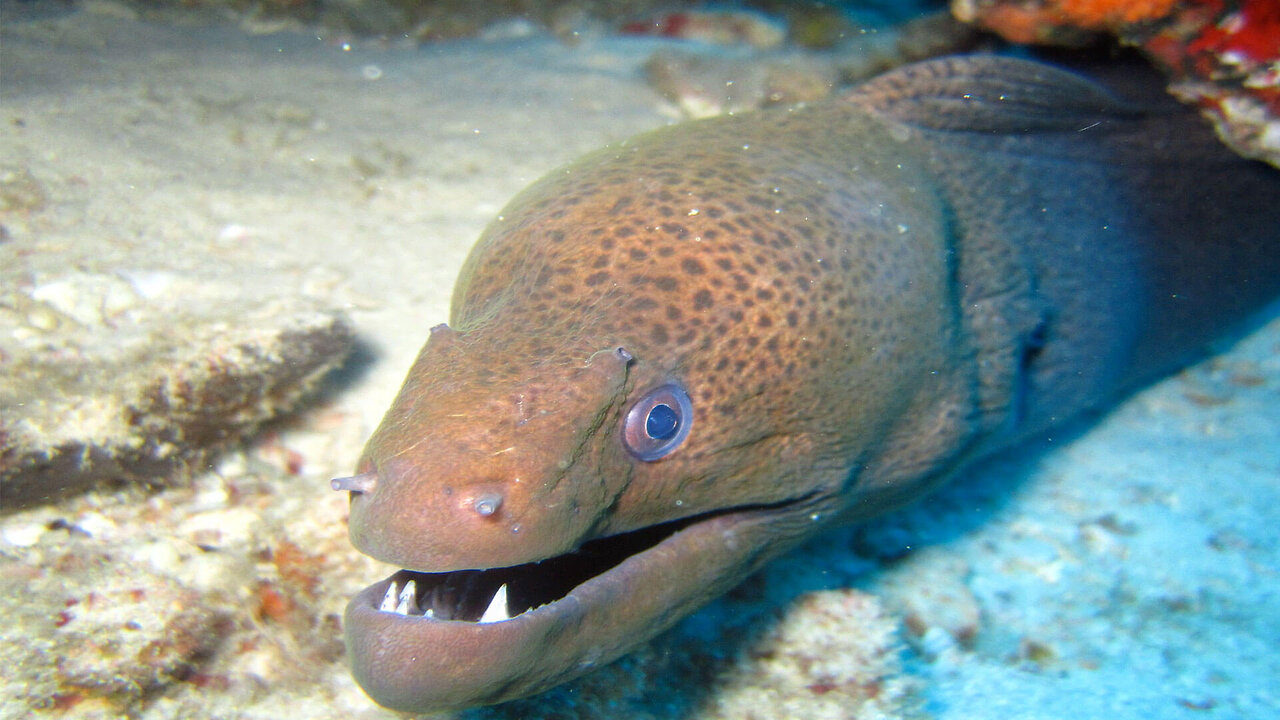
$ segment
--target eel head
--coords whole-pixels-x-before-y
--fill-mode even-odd
[[[726,508],[713,483],[670,482],[672,478],[707,477],[710,458],[684,443],[696,421],[694,407],[678,378],[653,370],[623,347],[609,345],[570,361],[535,364],[515,359],[483,331],[460,332],[441,325],[434,330],[395,403],[365,449],[357,476],[333,480],[333,487],[351,494],[350,535],[358,550],[403,569],[354,596],[344,616],[348,648],[356,680],[379,704],[406,711],[446,710],[504,701],[542,691],[615,659],[731,587],[813,525],[808,499],[755,496]]]

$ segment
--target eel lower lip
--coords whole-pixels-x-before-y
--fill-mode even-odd
[[[456,709],[505,701],[545,690],[619,657],[729,588],[779,550],[789,546],[768,528],[780,505],[716,512],[592,541],[573,553],[517,567],[437,573],[402,570],[362,591],[351,600],[345,614],[346,640],[355,678],[373,699],[386,707],[413,712]]]

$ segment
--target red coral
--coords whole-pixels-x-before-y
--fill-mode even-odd
[[[1227,15],[1217,24],[1208,28],[1187,46],[1188,53],[1212,53],[1220,56],[1237,57],[1253,63],[1261,63],[1280,59],[1280,4],[1270,0],[1245,0],[1239,10]]]

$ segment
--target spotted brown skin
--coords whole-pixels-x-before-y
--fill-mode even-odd
[[[764,562],[830,523],[868,517],[919,496],[966,462],[1071,416],[1172,367],[1223,322],[1242,317],[1280,291],[1280,261],[1267,248],[1280,226],[1280,182],[1200,143],[1213,162],[1174,159],[1158,168],[1134,150],[1141,137],[1197,137],[1180,122],[1144,119],[1084,80],[1031,63],[977,57],[912,66],[872,82],[843,101],[680,125],[608,147],[546,177],[515,198],[474,247],[455,288],[450,326],[436,327],[351,477],[334,483],[351,494],[351,537],[358,549],[406,569],[354,597],[346,613],[347,640],[356,679],[382,705],[415,712],[504,701],[543,690],[612,660],[726,590]],[[1191,193],[1218,176],[1232,179],[1236,212],[1196,213]],[[1233,280],[1231,293],[1214,292],[1202,278],[1208,265]],[[1158,215],[1134,208],[1135,187],[1168,207]],[[1194,307],[1166,300],[1184,286],[1205,294]]]

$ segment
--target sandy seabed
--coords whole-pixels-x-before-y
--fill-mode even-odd
[[[471,243],[511,196],[549,170],[589,150],[671,121],[675,113],[642,79],[654,41],[598,37],[571,47],[539,34],[410,47],[292,34],[253,36],[231,27],[156,25],[99,13],[14,14],[8,5],[0,38],[0,162],[17,183],[3,215],[2,277],[36,286],[76,273],[175,277],[293,293],[347,315],[360,338],[357,358],[314,403],[179,488],[96,493],[0,516],[0,574],[5,606],[0,717],[218,717],[391,717],[366,699],[343,669],[338,618],[349,594],[387,572],[345,543],[345,498],[328,490],[327,478],[347,474],[431,326],[444,320],[454,277]],[[1223,353],[1136,396],[1094,424],[974,469],[935,497],[869,525],[824,535],[616,666],[534,700],[465,714],[469,717],[607,717],[1260,718],[1280,715],[1280,322],[1274,319]],[[823,677],[796,676],[817,663]],[[138,663],[142,647],[160,661]]]

